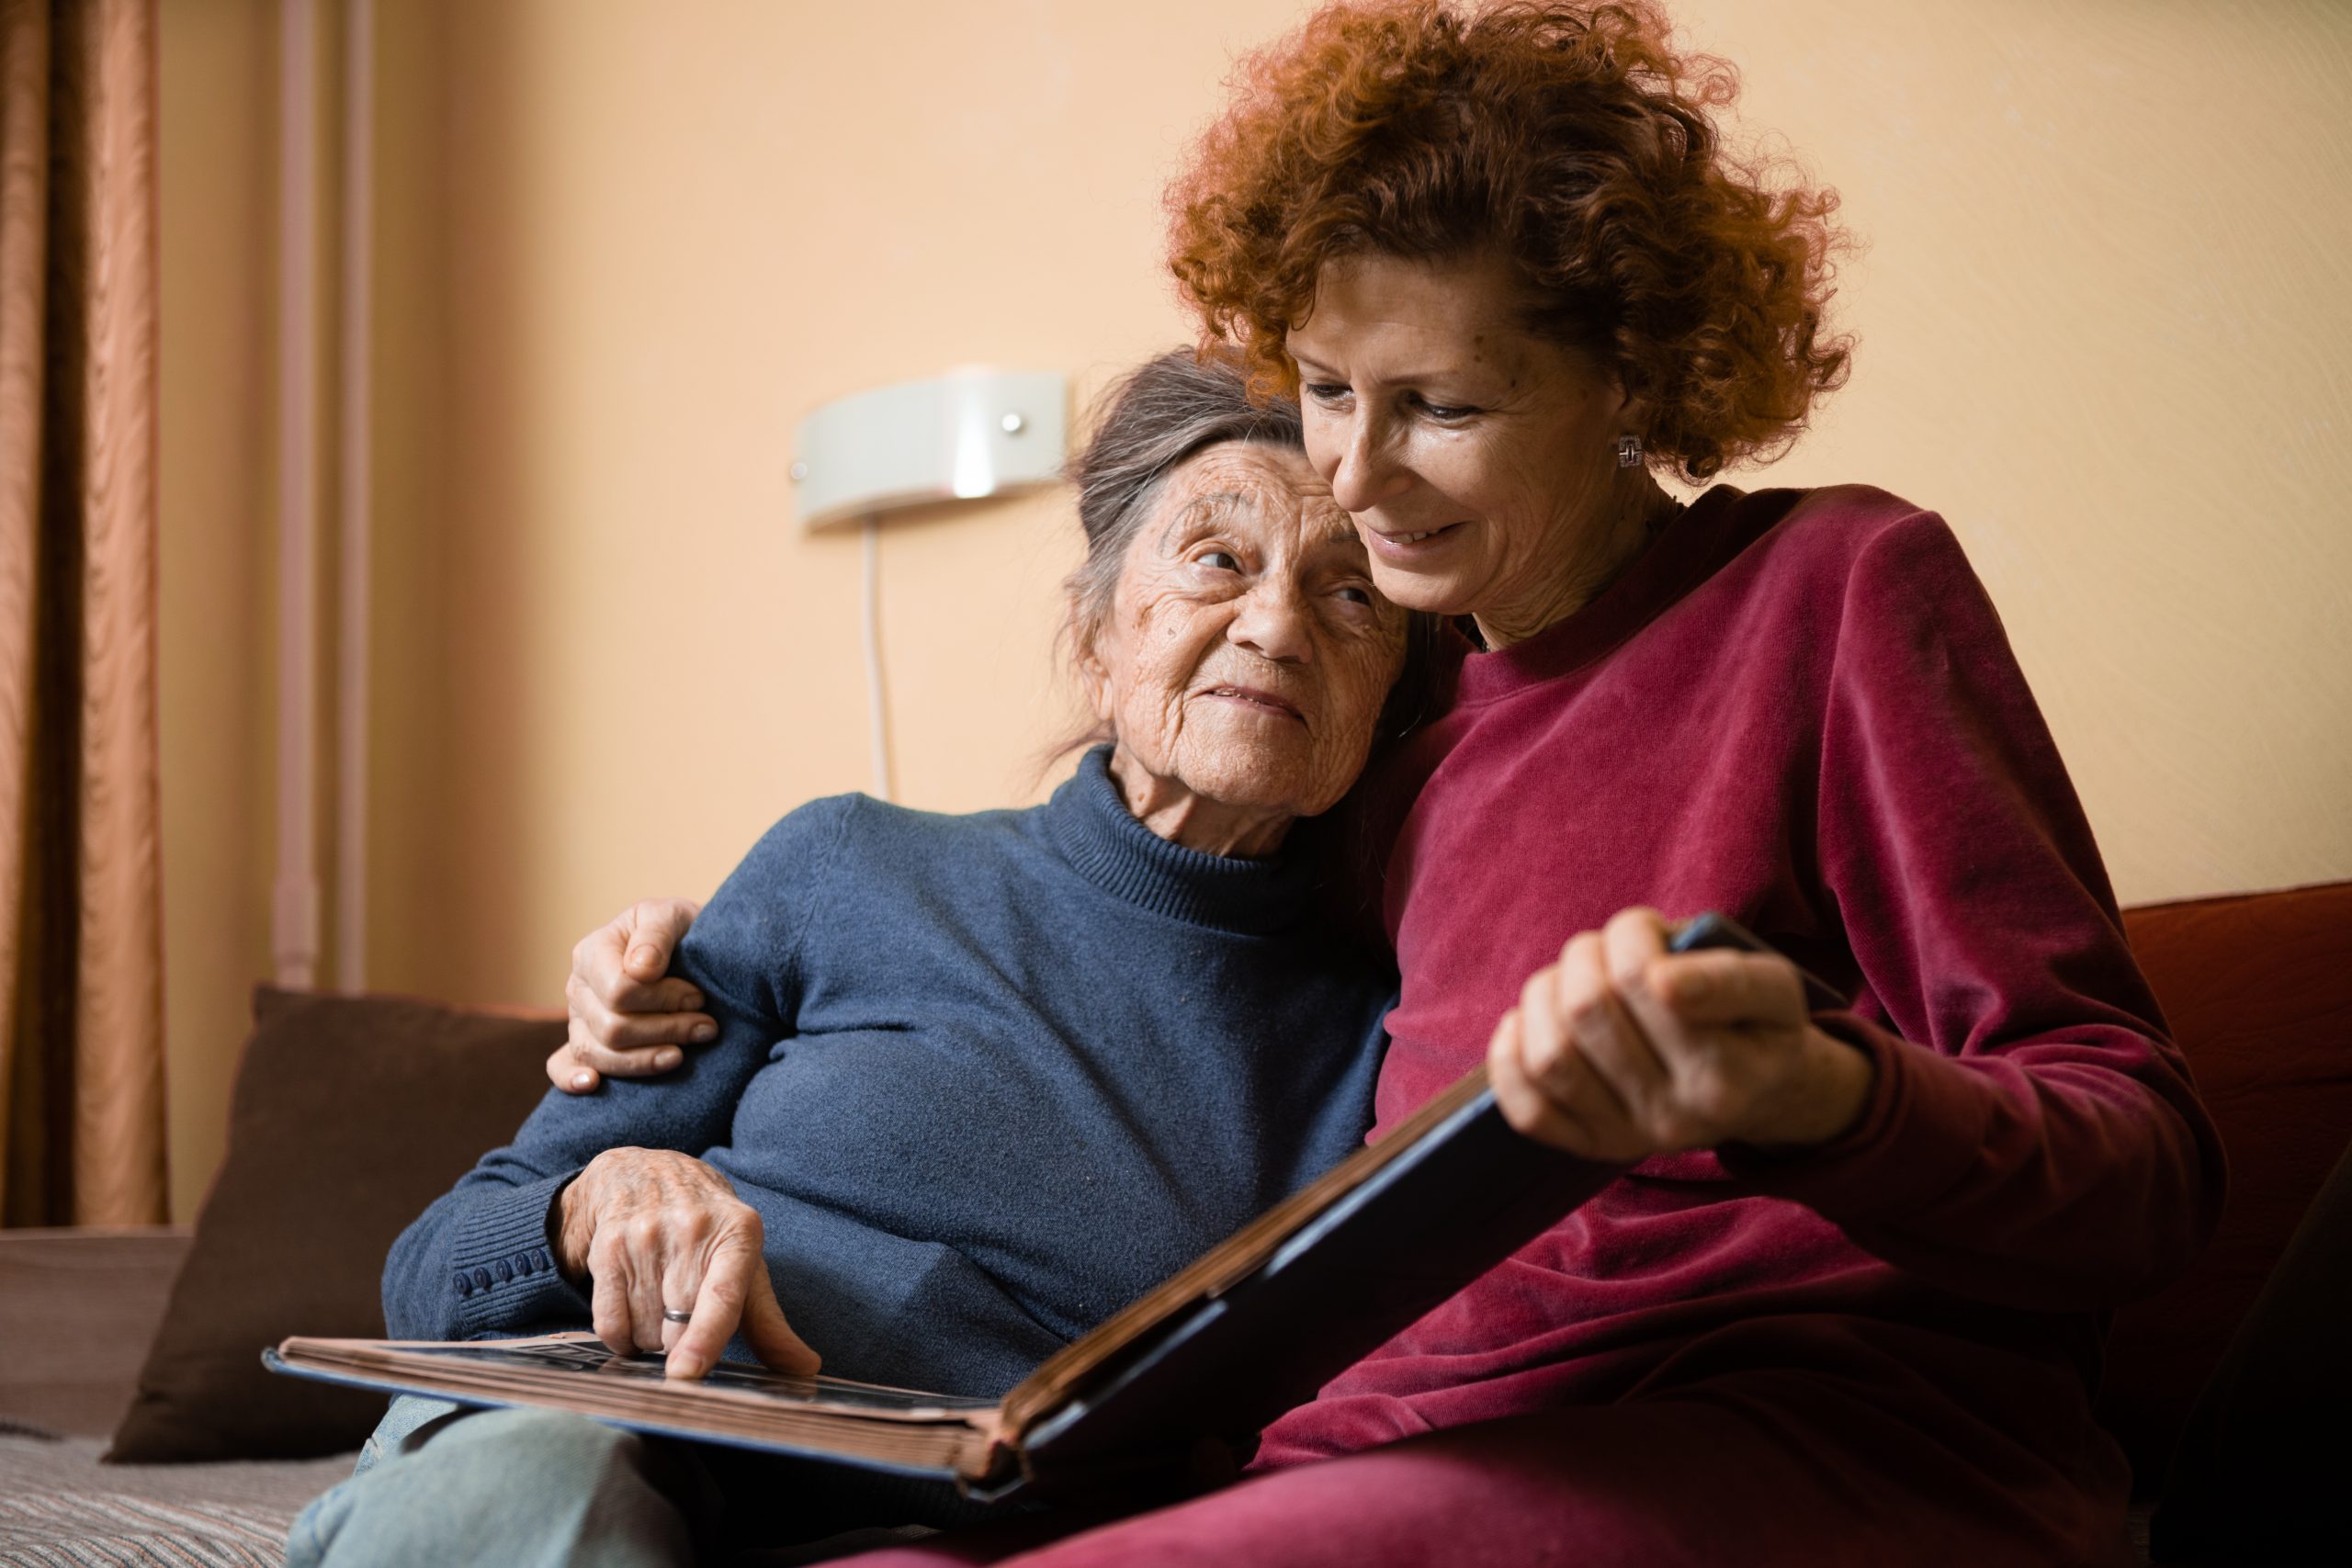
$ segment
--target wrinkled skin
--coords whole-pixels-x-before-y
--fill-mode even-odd
[[[1110,611],[1087,633],[1080,662],[1091,708],[1117,737],[1110,766],[1135,814],[1163,837],[1216,854],[1263,855],[1274,850],[1295,818],[1317,814],[1335,805],[1363,770],[1382,704],[1402,664],[1405,616],[1374,590],[1364,551],[1347,518],[1299,454],[1271,445],[1224,444],[1196,455],[1174,471],[1129,548]]]
[[[666,1349],[668,1376],[696,1378],[718,1359],[738,1323],[762,1361],[780,1371],[810,1374],[819,1370],[820,1358],[787,1325],[763,1259],[763,1226],[758,1213],[737,1199],[725,1177],[705,1162],[673,1151],[623,1147],[600,1154],[561,1192],[558,1265],[576,1285],[593,1280],[592,1325],[605,1344],[620,1355]],[[663,1317],[671,1303],[691,1314],[683,1326]]]
[[[700,1011],[705,999],[688,981],[665,975],[671,955],[699,912],[699,903],[684,898],[641,899],[575,944],[565,990],[569,1017],[568,1042],[549,1057],[546,1069],[558,1087],[574,1093],[594,1089],[600,1068],[622,1077],[648,1076],[673,1069],[683,1059],[681,1043],[705,1043],[716,1038],[716,1021]]]
[[[1111,769],[1131,810],[1162,838],[1221,856],[1271,854],[1296,818],[1334,806],[1363,768],[1382,705],[1403,663],[1406,615],[1374,591],[1363,545],[1300,454],[1271,445],[1225,444],[1197,454],[1169,474],[1127,552],[1108,610],[1095,620],[1080,614],[1080,671],[1092,711],[1116,736]],[[739,1325],[762,1361],[786,1371],[813,1371],[817,1356],[788,1326],[763,1261],[762,1221],[713,1167],[677,1151],[623,1148],[604,1152],[563,1190],[559,1253],[568,1276],[592,1284],[593,1325],[615,1350],[669,1348],[668,1376],[700,1377]],[[551,1080],[570,1093],[593,1091],[602,1073],[650,1077],[678,1064],[680,1043],[708,1041],[717,1031],[691,984],[662,974],[697,909],[686,900],[643,900],[576,946],[570,983],[571,1037],[547,1063]],[[665,1322],[665,1308],[692,1308],[689,1325]]]

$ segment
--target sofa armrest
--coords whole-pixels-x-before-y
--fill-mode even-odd
[[[130,1229],[60,1228],[0,1231],[0,1418],[71,1435],[109,1435],[130,1402],[150,1342],[165,1312],[172,1285],[193,1236],[188,1227],[158,1226]]]

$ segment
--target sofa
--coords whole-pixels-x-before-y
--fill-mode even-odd
[[[415,998],[306,996],[263,988],[232,1099],[230,1152],[193,1228],[0,1232],[0,1563],[276,1563],[286,1526],[305,1501],[342,1476],[381,1404],[366,1394],[266,1377],[256,1351],[289,1333],[377,1334],[376,1269],[399,1226],[519,1121],[545,1088],[539,1064],[563,1033],[555,1015],[450,1008]],[[2338,1336],[2352,1283],[2352,883],[2135,908],[2126,926],[2221,1129],[2233,1170],[2232,1200],[2214,1242],[2182,1279],[2113,1314],[2099,1411],[2133,1461],[2138,1494],[2130,1526],[2143,1560],[2207,1564],[2352,1561],[2352,1533],[2323,1501],[2351,1451],[2334,1394],[2352,1391],[2352,1359]]]

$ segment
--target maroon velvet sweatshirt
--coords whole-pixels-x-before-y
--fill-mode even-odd
[[[1366,818],[1386,824],[1385,916],[1403,975],[1377,1097],[1378,1135],[1476,1063],[1528,976],[1625,906],[1728,913],[1855,999],[1815,1021],[1871,1056],[1876,1089],[1860,1122],[1838,1144],[1790,1158],[1735,1148],[1647,1160],[1272,1428],[1260,1461],[1283,1464],[1494,1416],[1736,1387],[1793,1442],[1851,1425],[1856,1398],[2007,1495],[2041,1483],[2112,1501],[2123,1483],[2120,1453],[2087,1421],[2101,1310],[2156,1286],[2188,1261],[2216,1219],[2223,1179],[2218,1143],[2130,952],[2093,836],[1987,597],[1941,519],[1867,487],[1744,493],[1721,486],[1694,501],[1612,587],[1572,618],[1501,652],[1460,652],[1445,714],[1367,781]]]

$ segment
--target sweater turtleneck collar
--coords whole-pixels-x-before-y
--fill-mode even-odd
[[[1112,748],[1104,744],[1089,750],[1073,777],[1056,791],[1043,810],[1049,838],[1064,858],[1086,879],[1120,899],[1192,924],[1248,935],[1270,934],[1298,922],[1313,893],[1305,857],[1283,852],[1255,860],[1214,855],[1163,840],[1132,815],[1107,765]]]

